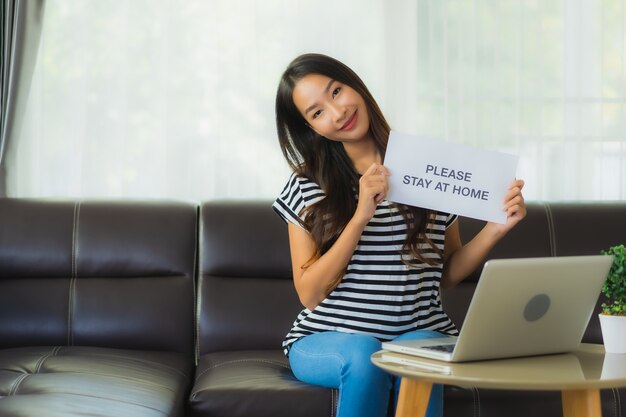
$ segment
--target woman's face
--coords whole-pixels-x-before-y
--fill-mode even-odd
[[[342,142],[353,142],[363,139],[369,131],[369,116],[365,102],[361,95],[347,85],[320,74],[309,74],[297,82],[293,91],[293,100],[295,105],[309,125],[319,134],[331,140]]]

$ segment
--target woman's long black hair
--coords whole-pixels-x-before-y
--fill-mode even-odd
[[[331,247],[355,212],[358,203],[354,192],[359,190],[359,176],[351,160],[345,151],[342,143],[324,138],[315,132],[307,123],[295,105],[293,99],[293,91],[297,82],[308,74],[318,74],[326,76],[350,87],[362,96],[367,107],[370,123],[369,131],[382,158],[384,159],[390,128],[374,98],[358,75],[344,64],[333,58],[320,54],[305,54],[298,57],[290,63],[280,80],[275,103],[277,132],[281,149],[289,165],[294,172],[319,184],[327,196],[309,208],[302,226],[311,234],[318,248],[317,252],[305,267],[323,254]],[[430,221],[434,221],[434,213],[427,209],[398,205],[407,223],[407,239],[402,250],[418,260],[432,265],[440,261],[442,253],[426,235]],[[436,252],[438,259],[424,257],[418,245],[425,242],[432,248],[428,252]],[[333,287],[337,285],[342,277],[338,277]]]

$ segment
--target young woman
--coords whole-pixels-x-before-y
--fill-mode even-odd
[[[276,99],[276,122],[281,149],[293,172],[273,207],[287,221],[295,287],[304,309],[297,317],[283,344],[295,376],[305,382],[339,389],[338,417],[386,416],[394,379],[371,363],[369,356],[381,348],[381,340],[429,338],[458,333],[442,308],[438,288],[455,286],[479,265],[496,242],[525,216],[526,210],[522,194],[523,180],[513,181],[502,205],[508,216],[506,224],[487,223],[483,230],[469,243],[462,245],[456,215],[391,203],[386,200],[388,169],[382,164],[390,129],[373,97],[359,77],[348,67],[335,59],[319,54],[305,54],[292,61],[281,78]],[[428,416],[442,415],[442,390],[438,386],[431,395]]]

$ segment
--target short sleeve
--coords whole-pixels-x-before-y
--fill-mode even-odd
[[[458,219],[458,215],[454,214],[448,214],[446,218],[446,222],[445,223],[447,228],[451,225]]]
[[[285,222],[292,223],[302,228],[302,223],[305,219],[305,215],[304,210],[326,196],[319,186],[314,182],[306,178],[299,176],[293,172],[279,196],[274,202],[272,206],[274,210]]]

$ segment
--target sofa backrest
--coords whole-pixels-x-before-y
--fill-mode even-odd
[[[193,355],[194,281],[197,233],[197,205],[176,202],[85,202],[53,201],[0,198],[0,348],[39,345],[78,345],[136,349],[175,351]]]
[[[272,211],[270,200],[250,203],[234,202],[206,202],[201,207],[200,255],[197,329],[199,354],[231,349],[277,349],[301,307],[293,286],[286,224]],[[487,259],[525,257],[539,257],[596,254],[612,245],[623,243],[626,238],[626,202],[560,203],[534,203],[527,203],[528,216],[488,253]],[[444,291],[442,296],[445,309],[459,328],[462,324],[482,268],[480,267],[456,288]],[[484,226],[484,222],[467,218],[459,218],[461,237],[465,244]],[[584,341],[598,343],[602,342],[597,316],[591,319]]]
[[[614,202],[575,202],[541,203],[536,202],[527,204],[528,216],[495,246],[486,259],[525,257],[598,255],[602,249],[626,242],[626,201]],[[454,288],[444,291],[442,297],[444,308],[460,329],[482,268],[478,268],[470,277]],[[604,297],[600,296],[582,341],[592,343],[603,343],[597,314],[600,312],[600,304],[604,301]],[[485,222],[461,217],[460,224],[462,241],[466,243],[484,226]]]
[[[241,350],[278,349],[301,307],[293,285],[287,231],[287,226],[272,209],[270,200],[253,202],[207,202],[200,206],[200,239],[197,334],[199,355],[222,350]]]
[[[544,205],[536,203],[527,203],[527,216],[498,243],[487,256],[487,259],[497,259],[517,257],[540,257],[555,256],[552,251],[550,227],[548,216]],[[442,292],[442,302],[445,310],[459,329],[464,321],[466,312],[472,297],[482,270],[482,264],[463,281],[454,288]],[[459,224],[461,239],[464,244],[470,241],[485,225],[484,221],[463,217],[459,217]]]

